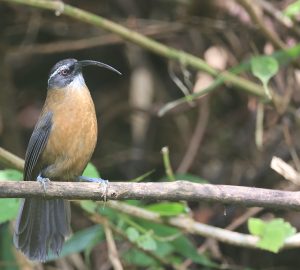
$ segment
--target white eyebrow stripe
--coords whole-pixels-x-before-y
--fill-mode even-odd
[[[56,70],[49,76],[48,82],[49,84],[50,79],[56,75],[62,70],[66,68],[70,68],[69,67],[68,65],[64,65],[62,66]]]

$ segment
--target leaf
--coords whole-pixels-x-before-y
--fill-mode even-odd
[[[95,202],[87,200],[82,200],[84,201],[80,201],[80,204],[83,209],[87,212],[92,214],[96,212],[96,211],[99,206]]]
[[[77,232],[69,239],[66,242],[63,246],[60,256],[58,256],[52,253],[48,256],[47,261],[49,261],[66,256],[70,254],[81,252],[87,248],[90,248],[91,244],[95,245],[99,242],[104,239],[104,234],[103,229],[99,225],[95,225],[95,226],[90,227]]]
[[[141,236],[137,238],[136,242],[140,248],[141,247],[143,250],[147,250],[152,251],[156,250],[157,246],[156,241],[151,237],[150,233],[145,233],[147,234],[141,235]]]
[[[135,228],[131,227],[130,227],[126,229],[126,234],[130,240],[130,241],[135,242],[136,242],[136,241],[140,235],[140,234]]]
[[[285,9],[283,13],[285,16],[290,17],[290,18],[295,16],[299,14],[300,12],[300,0],[296,1],[288,5]]]
[[[202,254],[198,253],[197,249],[192,243],[186,236],[183,235],[172,241],[173,245],[174,246],[176,251],[185,257],[190,259],[194,262],[204,266],[213,267],[217,267],[217,264],[213,263],[209,258]]]
[[[83,173],[83,176],[85,176],[93,178],[100,178],[100,175],[97,169],[92,163],[88,163],[88,164]]]
[[[173,250],[185,258],[189,258],[190,259],[194,262],[204,266],[211,267],[217,267],[217,264],[209,260],[209,258],[204,255],[198,253],[197,249],[190,240],[190,239],[183,235],[182,235],[171,241],[168,241],[168,244],[172,245]],[[140,220],[139,225],[140,225],[147,229],[154,231],[155,235],[163,236],[166,237],[177,234],[180,232],[178,229],[165,225],[152,223],[153,222],[144,221]],[[158,249],[159,251],[159,246]]]
[[[23,176],[23,174],[19,171],[12,169],[7,169],[3,170],[0,170],[0,181],[7,180],[18,181],[22,180]]]
[[[258,56],[260,57],[255,57],[251,59],[251,70],[252,74],[262,81],[263,84],[267,84],[270,79],[278,72],[279,66],[277,61],[274,57],[268,56]]]
[[[262,220],[254,218],[248,219],[248,227],[251,234],[261,237],[257,245],[257,246],[261,248],[272,252],[277,253],[283,245],[286,238],[295,234],[297,229],[293,228],[290,223],[286,222],[281,218],[275,219],[269,222],[266,222]]]
[[[141,267],[146,267],[155,266],[159,265],[157,263],[154,259],[147,255],[145,253],[134,248],[132,248],[125,252],[122,257],[130,264],[135,265]]]
[[[265,228],[266,224],[263,220],[256,218],[250,218],[248,221],[248,228],[249,232],[253,235],[260,236],[262,235]]]
[[[0,199],[0,224],[7,221],[12,220],[15,218],[18,212],[19,204],[19,199],[13,198],[8,198],[4,199]],[[4,170],[0,170],[0,181],[7,180],[17,181],[21,180],[23,176],[22,173],[16,170],[10,169],[6,169]]]
[[[9,198],[7,199],[0,199],[0,224],[5,222],[8,221],[15,219],[15,218],[17,215],[19,207],[19,199],[13,198]]]
[[[176,216],[182,213],[185,213],[186,211],[186,205],[182,203],[174,202],[175,203],[169,202],[163,202],[161,203],[157,203],[146,206],[144,207],[147,209],[154,212],[158,213],[162,216]]]

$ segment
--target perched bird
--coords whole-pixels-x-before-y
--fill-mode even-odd
[[[108,65],[100,62],[89,60],[78,61],[74,59],[65,59],[54,65],[49,74],[47,95],[45,103],[28,145],[25,158],[24,181],[30,181],[35,180],[40,181],[45,187],[48,180],[55,181],[93,180],[81,176],[94,150],[97,139],[97,123],[94,105],[88,89],[82,75],[82,67],[92,65],[106,68],[120,74],[117,70]],[[50,250],[55,254],[59,254],[65,239],[70,233],[70,203],[62,199],[51,199],[30,198],[22,200],[14,234],[14,243],[30,260],[45,261]]]

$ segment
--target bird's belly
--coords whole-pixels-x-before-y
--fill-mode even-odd
[[[97,139],[97,126],[95,114],[90,113],[83,117],[84,115],[79,116],[73,115],[69,118],[67,123],[63,123],[58,119],[54,119],[54,123],[52,128],[50,137],[44,152],[42,160],[46,161],[47,165],[43,168],[43,176],[47,177],[53,180],[71,180],[75,177],[81,175],[91,157],[95,147]]]

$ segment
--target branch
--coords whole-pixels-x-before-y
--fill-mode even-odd
[[[194,221],[193,219],[187,216],[169,217],[162,217],[157,213],[151,211],[127,204],[119,202],[113,201],[107,202],[107,206],[111,208],[126,214],[140,218],[152,221],[152,222],[170,225],[192,234],[196,234],[200,235],[204,237],[210,238],[229,244],[243,247],[252,248],[257,248],[258,237],[252,235],[229,231],[228,229],[219,228]],[[296,234],[296,235],[289,237],[285,240],[283,248],[292,248],[299,247],[300,237],[300,233]]]
[[[122,270],[124,269],[121,263],[119,256],[118,251],[113,235],[112,231],[109,224],[107,220],[103,224],[105,234],[108,248],[108,256],[111,263],[114,269],[115,270]]]
[[[12,193],[20,195],[17,197],[23,197],[22,192],[22,187],[26,189],[29,197],[33,194],[36,196],[48,197],[51,190],[56,186],[56,193],[57,197],[66,195],[65,198],[69,198],[67,193],[71,191],[64,192],[66,186],[74,187],[71,196],[75,193],[80,194],[80,198],[84,198],[84,190],[88,190],[89,193],[94,195],[95,200],[103,197],[110,198],[111,194],[115,200],[116,193],[112,192],[111,186],[135,187],[146,187],[146,191],[148,190],[147,186],[155,185],[159,192],[164,190],[164,185],[171,186],[177,185],[181,183],[199,187],[203,189],[200,195],[204,195],[202,199],[213,201],[213,197],[218,203],[222,200],[227,203],[232,202],[233,196],[230,201],[230,194],[225,194],[223,188],[232,193],[236,188],[244,190],[243,194],[236,193],[234,197],[237,202],[242,205],[245,199],[247,206],[248,199],[251,195],[255,194],[259,191],[265,193],[259,197],[260,202],[264,198],[269,198],[273,201],[275,197],[277,201],[277,207],[289,209],[289,205],[284,205],[286,202],[277,194],[282,194],[286,199],[290,198],[293,202],[292,209],[299,209],[300,205],[298,192],[276,191],[264,189],[230,186],[205,185],[192,183],[183,181],[178,181],[170,183],[110,183],[107,189],[104,186],[102,191],[97,183],[77,183],[51,182],[48,187],[46,195],[38,182],[0,182],[0,196],[7,197],[7,194],[13,195]],[[144,209],[115,201],[108,201],[107,206],[121,212],[140,218],[150,220],[154,222],[167,224],[184,230],[190,233],[212,238],[225,243],[252,248],[257,248],[257,244],[258,238],[254,236],[235,232],[200,223],[195,221],[189,217],[181,216],[168,218],[162,217],[157,213]],[[16,156],[0,148],[0,162],[4,162],[11,165],[11,167],[18,169],[19,165],[23,169],[23,161]],[[300,233],[286,239],[283,248],[292,248],[299,247],[300,237]],[[185,192],[181,189],[177,189],[172,195],[172,199],[180,193]],[[142,199],[150,199],[143,194]],[[126,198],[126,191],[122,196]],[[158,199],[164,199],[160,195]],[[35,190],[31,190],[34,185]],[[193,188],[191,192],[196,192]],[[209,189],[212,194],[208,194]],[[102,217],[97,215],[98,219]],[[268,205],[264,202],[264,206]],[[130,189],[127,194],[130,194]],[[252,205],[259,205],[255,203]]]
[[[1,147],[0,148],[0,163],[10,168],[12,168],[16,169],[20,171],[23,171],[24,165],[24,160],[13,154]]]
[[[0,198],[15,198],[40,197],[49,199],[54,198],[61,198],[74,200],[78,199],[103,200],[104,197],[110,200],[122,200],[131,199],[144,200],[197,201],[215,202],[225,204],[232,204],[250,207],[254,206],[279,209],[300,210],[300,192],[285,191],[247,187],[223,185],[199,184],[186,181],[162,182],[135,183],[129,182],[111,182],[106,186],[95,183],[77,182],[50,182],[47,186],[46,192],[39,182],[33,181],[23,181],[19,182],[11,181],[2,181],[0,184]]]
[[[255,5],[249,0],[235,0],[242,6],[243,6],[251,18],[254,23],[256,23],[259,28],[266,38],[271,41],[272,44],[276,47],[280,49],[286,49],[287,47],[284,42],[280,39],[278,35],[268,27],[266,26],[264,21],[262,17],[258,14],[255,8]]]
[[[134,31],[128,29],[116,23],[94,14],[66,4],[60,1],[30,0],[1,0],[11,3],[21,4],[55,11],[58,16],[62,14],[76,19],[80,21],[88,23],[95,26],[100,27],[142,47],[162,56],[178,61],[182,64],[188,66],[204,71],[213,76],[217,77],[234,86],[251,94],[261,98],[265,98],[264,92],[263,88],[259,85],[241,77],[239,77],[227,71],[220,72],[209,65],[202,59],[188,53],[169,47],[144,36]]]

